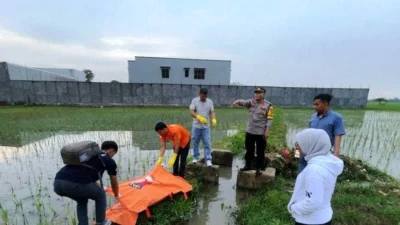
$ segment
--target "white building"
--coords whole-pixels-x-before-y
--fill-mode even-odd
[[[129,83],[154,83],[177,84],[193,84],[216,85],[230,85],[231,61],[227,60],[218,60],[196,59],[172,58],[150,57],[135,56],[135,61],[130,60],[128,61]]]

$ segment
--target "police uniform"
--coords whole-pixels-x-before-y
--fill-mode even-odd
[[[267,138],[264,136],[266,129],[272,127],[273,115],[273,107],[271,103],[265,100],[260,103],[257,102],[255,98],[244,101],[241,101],[239,104],[247,108],[248,108],[248,120],[245,139],[246,153],[245,157],[246,161],[246,165],[242,170],[250,170],[252,162],[254,158],[255,144],[257,147],[257,157],[256,162],[257,172],[260,173],[264,166],[265,158],[265,150],[267,143]],[[254,92],[260,92],[262,91],[265,95],[265,89],[261,88],[257,88]]]

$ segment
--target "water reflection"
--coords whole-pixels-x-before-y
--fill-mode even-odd
[[[77,133],[73,132],[43,133],[21,133],[22,140],[31,140],[38,139],[38,141],[32,142],[21,147],[0,146],[0,184],[3,190],[0,195],[0,201],[3,207],[8,210],[10,218],[14,218],[12,224],[24,224],[24,219],[30,222],[26,224],[37,224],[41,217],[54,224],[72,224],[71,219],[75,214],[75,203],[69,199],[57,196],[52,189],[52,182],[57,171],[64,166],[60,153],[61,148],[66,144],[86,140],[90,140],[100,143],[106,140],[115,140],[121,148],[114,158],[118,165],[119,180],[122,181],[140,176],[147,172],[153,167],[158,156],[160,150],[142,150],[140,147],[144,146],[153,149],[159,149],[159,139],[155,132],[111,131],[90,131]],[[230,218],[226,214],[227,208],[220,205],[236,207],[236,190],[235,186],[238,167],[244,163],[240,160],[235,160],[233,168],[220,168],[220,186],[209,186],[196,214],[189,224],[225,224]],[[234,134],[238,131],[213,131],[213,139],[219,139]],[[94,206],[93,201],[89,201],[89,215],[94,215]],[[109,176],[104,176],[103,181],[105,185],[110,185]],[[167,151],[165,158],[169,158],[172,151]],[[23,207],[16,207],[17,203],[22,201]],[[108,207],[112,201],[108,199]]]
[[[94,131],[77,134],[71,133],[61,133],[39,141],[27,145],[22,147],[0,147],[0,162],[1,180],[0,184],[3,190],[0,196],[0,201],[3,207],[7,209],[11,219],[14,218],[13,224],[23,224],[23,217],[35,224],[39,221],[40,215],[50,220],[54,217],[53,224],[71,224],[71,221],[64,220],[64,216],[70,219],[75,213],[75,204],[70,200],[66,198],[61,198],[53,193],[52,188],[52,184],[55,174],[63,165],[59,150],[68,143],[86,140],[92,140],[100,143],[105,140],[115,140],[120,146],[120,150],[115,157],[116,162],[118,163],[120,174],[119,180],[131,179],[142,174],[154,165],[155,160],[159,151],[141,151],[132,144],[132,135],[130,131],[105,132],[92,132]],[[20,208],[16,208],[16,203],[21,201],[23,205],[23,212]],[[109,185],[109,178],[105,175],[104,183]],[[93,203],[90,201],[90,212],[93,213]],[[56,214],[52,213],[53,209]]]
[[[200,200],[198,209],[192,218],[184,224],[186,225],[196,225],[235,224],[234,218],[231,215],[238,203],[251,193],[251,192],[239,189],[236,188],[236,179],[239,168],[243,166],[244,162],[239,159],[234,159],[233,166],[231,167],[220,167],[219,171],[220,173],[219,185],[208,186],[202,193],[205,193],[204,197]]]

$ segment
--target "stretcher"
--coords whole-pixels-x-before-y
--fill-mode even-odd
[[[187,181],[180,177],[173,175],[160,165],[154,168],[148,173],[140,177],[130,180],[125,181],[119,184],[119,190],[120,196],[119,200],[106,211],[106,217],[109,223],[111,222],[122,225],[135,225],[137,221],[139,213],[146,212],[147,217],[152,217],[149,208],[150,207],[155,205],[167,198],[171,198],[178,193],[182,193],[187,199],[187,193],[192,191],[192,186]],[[106,187],[105,190],[108,194],[114,197],[111,187]]]

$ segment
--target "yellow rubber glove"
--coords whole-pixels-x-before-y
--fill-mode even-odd
[[[160,156],[157,161],[156,165],[161,165],[163,159],[164,158]]]
[[[170,159],[168,163],[169,168],[170,167],[174,167],[173,166],[177,157],[177,154],[175,153],[174,152]]]
[[[197,115],[196,118],[198,120],[203,124],[207,123],[207,119],[206,118],[201,116],[202,115]]]
[[[214,128],[217,126],[217,120],[216,119],[212,119],[212,124]]]

